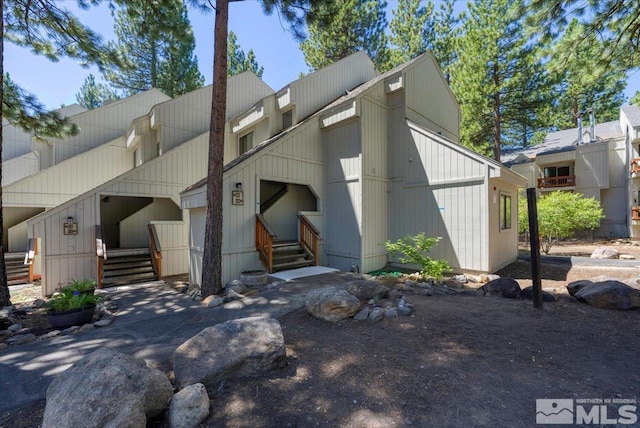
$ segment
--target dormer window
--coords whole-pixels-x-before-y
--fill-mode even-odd
[[[253,131],[249,133],[244,135],[239,138],[239,155],[241,155],[250,150],[253,146],[253,137],[254,135]]]
[[[282,116],[283,124],[282,130],[283,129],[284,130],[290,128],[293,124],[293,120],[292,109],[285,111]]]

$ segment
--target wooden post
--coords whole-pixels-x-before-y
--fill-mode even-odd
[[[533,286],[533,300],[534,308],[543,308],[543,298],[541,286],[540,269],[540,247],[538,227],[537,209],[536,188],[528,188],[527,191],[528,217],[529,223],[530,245],[530,254],[531,270]]]

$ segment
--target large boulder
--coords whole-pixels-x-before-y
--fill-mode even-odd
[[[196,427],[208,417],[210,412],[210,401],[205,387],[202,383],[197,383],[186,387],[174,395],[169,406],[168,416],[170,428],[187,428]]]
[[[591,255],[591,258],[602,259],[619,259],[619,252],[615,249],[610,247],[604,246],[600,246],[595,249]]]
[[[93,352],[74,364],[71,368],[56,376],[47,390],[42,427],[51,428],[84,426],[91,427],[144,427],[148,418],[156,416],[166,409],[173,394],[173,388],[163,371],[150,368],[142,361],[106,347]]]
[[[209,391],[217,388],[222,381],[234,377],[246,376],[284,366],[286,362],[286,355],[284,339],[280,324],[276,319],[259,317],[252,317],[228,321],[205,329],[178,347],[174,353],[174,364],[175,380],[179,389],[191,384],[202,383]]]
[[[595,284],[594,283],[594,282],[590,280],[578,280],[576,281],[570,282],[566,287],[568,292],[571,296],[575,296],[576,293],[581,289],[587,286]]]
[[[534,298],[534,293],[533,286],[529,286],[521,290],[521,295],[519,296],[523,299],[533,300]],[[555,296],[547,291],[541,290],[542,292],[542,298],[544,302],[555,302],[556,300]]]
[[[619,281],[611,280],[612,281],[597,282],[583,287],[575,293],[574,297],[580,301],[589,305],[601,308],[624,310],[635,309],[640,308],[640,292]]]
[[[478,289],[478,293],[485,295],[498,296],[506,298],[517,299],[521,298],[521,289],[518,283],[514,279],[508,278],[498,278],[490,281]]]
[[[361,307],[361,304],[358,298],[348,292],[344,288],[338,287],[328,287],[313,290],[308,293],[305,298],[305,309],[314,317],[323,320],[332,322],[336,322],[346,318],[352,317],[358,313]]]
[[[378,281],[366,280],[357,280],[348,283],[344,286],[346,291],[361,300],[368,300],[374,298],[384,298],[388,296],[390,291],[388,287]]]

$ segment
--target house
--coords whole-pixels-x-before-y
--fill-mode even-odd
[[[50,296],[59,286],[75,278],[120,279],[133,279],[147,276],[149,264],[153,265],[153,276],[157,275],[157,260],[150,259],[149,245],[152,235],[156,251],[162,250],[162,271],[167,275],[186,272],[188,226],[179,207],[179,192],[206,173],[206,167],[212,88],[208,86],[173,99],[163,99],[148,107],[143,114],[130,115],[127,125],[112,145],[128,168],[111,178],[92,183],[92,187],[75,196],[59,202],[53,207],[27,220],[26,227],[28,238],[40,240],[38,259],[41,266],[43,293]],[[247,72],[229,79],[227,100],[228,118],[233,117],[274,91],[252,73]],[[89,168],[98,168],[93,159],[103,162],[108,161],[104,154],[112,149],[108,147],[98,147],[64,162],[86,162]],[[70,175],[74,181],[90,181],[91,170],[80,169],[76,175]],[[103,263],[110,271],[106,275],[101,271]],[[91,156],[91,163],[82,156]]]
[[[628,105],[621,107],[619,120],[596,124],[595,112],[591,109],[589,113],[589,124],[584,126],[580,117],[578,127],[548,134],[542,144],[519,151],[503,154],[500,160],[512,170],[527,178],[527,186],[536,188],[541,195],[554,191],[565,191],[578,192],[601,202],[605,217],[601,220],[599,228],[593,231],[593,237],[607,238],[640,237],[640,177],[636,177],[640,171],[640,107]]]
[[[225,166],[223,177],[223,281],[239,277],[242,271],[265,267],[270,271],[312,264],[320,264],[344,270],[373,271],[393,262],[385,248],[385,242],[421,232],[443,239],[432,251],[433,257],[447,260],[456,270],[492,272],[517,259],[517,193],[527,180],[503,166],[458,144],[460,115],[459,107],[433,56],[428,53],[382,75],[363,75],[361,80],[351,87],[345,86],[327,104],[302,107],[317,99],[317,92],[328,89],[316,73],[292,83],[231,121],[232,142],[243,148],[245,133],[264,128],[263,121],[274,122],[268,115],[282,112],[283,122],[276,135],[251,135],[259,143]],[[206,179],[202,179],[181,193],[181,207],[190,211],[189,269],[191,283],[201,283],[206,211]],[[330,67],[348,75],[339,62]],[[294,105],[293,120],[286,115]]]

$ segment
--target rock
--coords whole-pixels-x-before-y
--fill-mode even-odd
[[[330,287],[312,290],[305,296],[305,308],[314,317],[325,321],[336,322],[354,316],[361,308],[361,304],[357,297],[349,293],[342,287]]]
[[[8,347],[8,346],[10,346],[5,343],[0,343],[0,350],[1,350]]]
[[[466,284],[468,281],[467,277],[464,275],[455,275],[452,279],[461,284]]]
[[[429,290],[431,291],[431,295],[447,295],[448,293],[447,289],[441,286],[434,286]]]
[[[495,274],[488,274],[490,275],[486,275],[487,281],[492,281],[500,278],[500,276]]]
[[[283,333],[279,322],[275,319],[258,317],[252,317],[228,321],[205,329],[179,346],[174,353],[174,368],[176,384],[180,388],[190,384],[201,383],[211,389],[217,388],[222,381],[229,378],[249,375],[285,366],[286,360],[286,354]]]
[[[15,324],[10,325],[7,330],[12,333],[16,333],[23,329],[23,328],[22,324],[17,323]]]
[[[217,296],[207,296],[202,302],[203,305],[209,308],[214,308],[218,306],[221,306],[225,302],[224,298]]]
[[[413,312],[414,306],[406,302],[406,298],[404,296],[398,301],[397,305],[397,309],[399,313],[405,316],[409,315]]]
[[[516,299],[520,298],[521,290],[519,284],[514,279],[508,278],[499,278],[488,282],[477,290],[478,294],[489,295],[494,295],[506,298]]]
[[[94,325],[92,324],[84,324],[84,325],[80,327],[78,331],[80,332],[84,332],[89,331],[95,329]]]
[[[533,288],[534,287],[530,286],[521,290],[521,293],[520,298],[524,299],[533,300]],[[552,294],[543,290],[540,291],[542,291],[543,301],[546,302],[555,302],[556,300],[555,296]]]
[[[630,254],[619,254],[619,259],[624,260],[635,260],[636,258],[636,257]]]
[[[640,276],[633,278],[626,281],[626,284],[633,288],[638,289],[640,289]]]
[[[233,290],[235,292],[239,294],[242,294],[249,290],[249,287],[242,281],[238,279],[234,279],[225,284],[225,291],[227,294],[229,290]]]
[[[368,319],[372,322],[376,322],[382,320],[384,317],[384,309],[383,309],[379,307],[374,307],[369,314]]]
[[[568,292],[571,296],[575,296],[575,295],[578,291],[584,287],[589,285],[593,285],[594,282],[589,280],[577,280],[579,281],[574,281],[570,283],[566,286]]]
[[[604,281],[585,286],[575,293],[574,297],[580,301],[591,306],[602,308],[624,310],[635,309],[640,308],[640,291],[636,290],[621,282],[617,281]]]
[[[60,330],[54,330],[38,337],[38,340],[44,340],[62,335]]]
[[[619,252],[615,249],[610,247],[604,246],[600,246],[595,249],[591,255],[591,258],[600,259],[619,259]]]
[[[33,307],[36,308],[40,308],[44,306],[45,305],[45,301],[42,299],[35,299],[32,304]]]
[[[378,298],[378,299],[387,297],[389,293],[389,288],[377,281],[358,280],[350,282],[345,285],[345,290],[356,297],[361,300],[366,300],[374,298]]]
[[[102,319],[93,323],[94,326],[97,327],[105,327],[111,325],[115,319],[115,317],[110,316]]]
[[[68,328],[61,331],[63,335],[73,334],[79,331],[80,327],[78,326],[72,326]]]
[[[444,286],[451,288],[456,289],[463,287],[463,284],[457,281],[452,279],[449,279],[444,281]]]
[[[75,427],[85,426],[90,427],[102,426],[117,427],[144,427],[148,418],[159,415],[166,409],[173,393],[173,389],[165,374],[160,370],[148,368],[144,362],[109,348],[103,347],[81,359],[70,368],[54,377],[46,392],[46,404],[42,424],[42,428]]]
[[[370,311],[371,310],[367,307],[365,307],[359,311],[353,318],[356,320],[360,321],[365,320],[368,318]]]
[[[36,341],[37,337],[34,335],[36,334],[28,333],[26,334],[21,334],[13,336],[10,337],[6,339],[6,343],[12,345],[20,345],[30,343]]]
[[[394,308],[385,308],[384,311],[384,317],[387,318],[397,318],[398,316],[398,311]]]
[[[229,289],[231,290],[227,290],[227,294],[226,294],[229,299],[236,300],[240,300],[244,298],[245,296],[241,294],[234,291],[235,290]]]
[[[405,287],[412,288],[416,286],[417,285],[416,282],[409,280],[408,280],[404,282]]]
[[[390,290],[388,298],[394,300],[401,298],[403,295],[404,294],[400,291],[396,289]]]
[[[209,416],[210,408],[210,401],[205,387],[202,383],[197,383],[186,387],[174,395],[169,405],[168,416],[170,428],[187,428],[196,427],[201,423]]]

